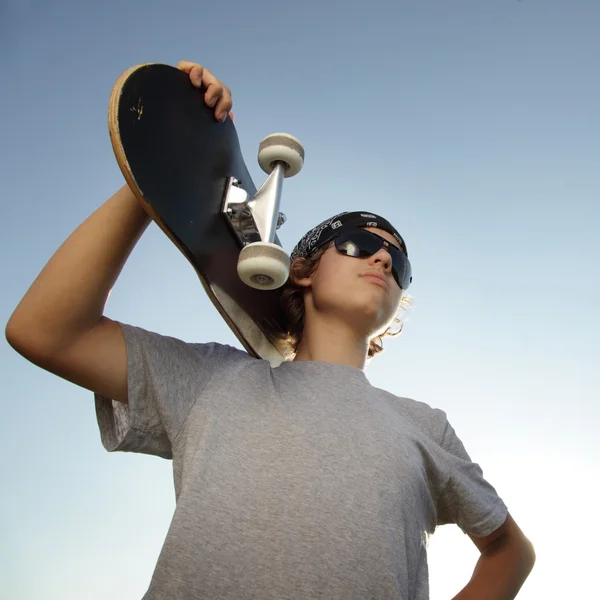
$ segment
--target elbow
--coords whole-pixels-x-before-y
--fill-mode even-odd
[[[5,328],[5,337],[7,342],[13,349],[24,357],[28,358],[28,354],[31,354],[31,344],[28,340],[26,335],[21,327],[11,319],[7,324]]]
[[[5,338],[8,343],[13,349],[18,350],[21,345],[20,341],[22,337],[18,324],[17,325],[12,317],[8,322],[5,328]]]
[[[8,322],[5,328],[5,337],[7,342],[15,351],[28,360],[36,364],[43,360],[44,353],[40,341],[40,337],[36,338],[31,329],[25,325],[12,317]]]
[[[528,573],[530,573],[535,565],[536,561],[536,554],[535,549],[531,541],[527,540],[526,539],[525,557],[525,561],[527,568]]]

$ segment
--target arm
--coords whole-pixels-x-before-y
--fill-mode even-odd
[[[72,233],[49,261],[28,290],[7,323],[5,335],[12,347],[36,365],[76,384],[107,397],[127,403],[127,360],[125,343],[120,326],[103,315],[106,300],[133,248],[151,221],[128,186],[124,186]],[[231,96],[229,90],[207,70],[194,63],[182,62],[178,66],[188,74],[194,85],[207,87],[205,102],[215,109],[215,117],[220,118],[231,109]]]
[[[126,358],[125,343],[118,324],[102,316],[106,300],[131,251],[150,221],[128,186],[124,186],[76,229],[55,253],[35,280],[13,313],[6,327],[6,338],[13,348],[36,365],[83,387],[108,394],[114,398],[126,403]]]
[[[535,552],[531,543],[526,537],[509,514],[504,524],[490,535],[483,537],[469,536],[481,553],[472,577],[467,586],[452,600],[511,600],[515,598],[533,568],[535,561]]]

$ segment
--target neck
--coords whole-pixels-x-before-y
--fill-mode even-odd
[[[369,341],[363,337],[358,337],[356,333],[343,322],[317,317],[306,320],[301,341],[294,360],[299,361],[320,361],[349,366],[364,370],[368,354]]]

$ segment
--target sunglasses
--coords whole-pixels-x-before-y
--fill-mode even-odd
[[[366,230],[358,228],[353,228],[341,232],[334,237],[334,243],[337,251],[345,255],[358,258],[365,258],[373,255],[385,246],[392,259],[392,266],[391,270],[394,279],[402,290],[406,290],[412,281],[411,265],[405,253],[397,247],[378,235]]]

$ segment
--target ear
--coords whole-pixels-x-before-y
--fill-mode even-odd
[[[293,261],[290,267],[290,279],[296,286],[307,288],[312,284],[312,280],[311,276],[301,277],[300,274],[302,272],[304,264],[306,261],[302,258],[298,258]]]

